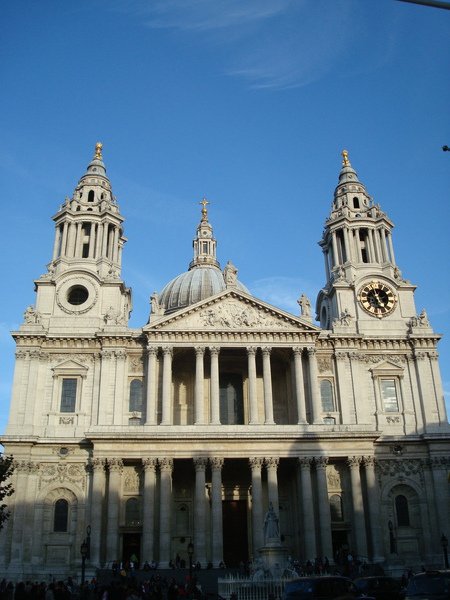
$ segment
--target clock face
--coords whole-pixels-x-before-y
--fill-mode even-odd
[[[372,281],[361,289],[359,293],[358,298],[363,309],[368,313],[379,318],[381,318],[387,315],[393,311],[396,305],[397,299],[392,289],[383,283],[378,281]]]

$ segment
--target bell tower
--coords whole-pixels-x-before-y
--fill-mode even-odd
[[[324,254],[326,277],[326,284],[319,294],[316,307],[318,319],[323,329],[334,329],[340,325],[354,329],[359,333],[384,333],[384,324],[389,320],[389,330],[395,334],[405,334],[411,320],[416,314],[413,295],[415,288],[409,281],[404,280],[396,263],[392,238],[393,223],[379,205],[374,203],[350,162],[348,153],[345,149],[342,153],[343,159],[338,184],[335,190],[330,214],[326,221],[320,245]]]
[[[95,153],[84,174],[79,181],[71,198],[67,198],[53,218],[55,222],[55,235],[52,258],[47,267],[49,271],[35,281],[37,295],[35,311],[37,316],[34,320],[50,332],[69,332],[86,333],[112,326],[126,327],[131,309],[131,290],[127,288],[121,278],[122,249],[126,241],[123,231],[123,219],[106,173],[102,155],[102,145],[99,141],[95,147]]]

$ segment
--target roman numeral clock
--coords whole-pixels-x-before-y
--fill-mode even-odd
[[[371,281],[370,283],[361,288],[358,294],[358,299],[362,307],[368,314],[381,318],[391,313],[395,308],[398,299],[393,290],[387,285],[379,281]]]

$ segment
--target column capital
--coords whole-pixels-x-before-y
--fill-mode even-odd
[[[375,468],[376,462],[375,457],[373,456],[364,456],[362,457],[363,461],[363,465],[366,467],[371,468]]]
[[[106,463],[106,462],[105,458],[98,457],[94,457],[91,461],[90,463],[93,470],[94,471],[104,471]]]
[[[162,348],[164,356],[168,356],[168,355],[172,356],[173,354],[173,347],[171,346],[165,346]]]
[[[246,349],[248,355],[252,355],[255,356],[257,351],[257,347],[255,346],[247,346]]]
[[[328,463],[329,459],[328,457],[320,456],[314,458],[314,462],[316,467],[316,469],[323,469],[325,470]]]
[[[142,459],[142,465],[145,472],[150,471],[154,471],[158,463],[158,462],[156,458],[147,457]]]
[[[205,471],[208,461],[209,460],[205,457],[194,457],[193,460],[196,473],[197,472],[201,471]]]
[[[298,462],[301,469],[310,470],[312,465],[314,461],[314,457],[298,457]]]
[[[307,348],[307,352],[309,357],[314,357],[316,354],[316,348],[312,346],[308,347]]]
[[[353,469],[359,468],[362,462],[362,457],[360,456],[349,456],[346,461],[348,466],[352,469],[355,468]]]
[[[297,346],[292,348],[292,353],[293,351],[294,356],[299,356],[301,357],[303,353],[303,348]]]
[[[264,459],[261,457],[250,457],[249,460],[249,464],[252,470],[255,469],[261,469],[262,466],[264,462]]]
[[[277,457],[268,457],[270,458],[265,458],[264,461],[267,469],[268,468],[278,468],[279,462],[280,459]]]
[[[267,356],[271,354],[272,349],[273,348],[269,346],[265,346],[261,348],[263,355],[263,356]]]
[[[195,348],[195,352],[196,356],[203,356],[205,352],[205,347],[203,346],[196,346]]]
[[[170,473],[173,469],[173,458],[166,457],[164,458],[158,459],[158,463],[160,467],[161,471],[170,471]]]
[[[210,346],[209,349],[211,356],[218,356],[220,352],[220,346]]]
[[[224,464],[224,458],[220,457],[214,457],[209,459],[211,467],[213,471],[219,470],[219,472],[222,468]]]
[[[147,345],[147,354],[150,356],[156,356],[158,353],[159,347],[154,345]]]
[[[121,473],[123,469],[123,460],[119,458],[111,458],[107,460],[108,468],[110,472],[119,472]]]

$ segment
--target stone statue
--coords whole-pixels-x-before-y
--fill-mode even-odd
[[[301,310],[301,316],[308,318],[312,317],[311,316],[311,303],[308,297],[303,293],[297,302],[300,306]]]
[[[430,324],[429,323],[428,317],[426,312],[423,308],[421,312],[418,316],[418,325],[422,327],[429,327]]]
[[[264,522],[264,540],[267,545],[268,541],[274,540],[279,541],[280,534],[279,529],[279,520],[277,515],[275,512],[272,502],[269,503],[269,509],[266,514]]]
[[[231,287],[236,286],[237,280],[237,272],[238,272],[236,268],[231,261],[228,261],[224,269],[223,274],[225,282],[227,287]]]
[[[154,291],[150,298],[151,312],[152,315],[162,315],[164,314],[164,310],[161,306],[159,301],[159,297],[158,292]]]
[[[38,311],[36,311],[34,307],[30,305],[31,306],[28,306],[24,313],[24,319],[25,323],[30,324],[36,324],[40,323],[40,315]]]

